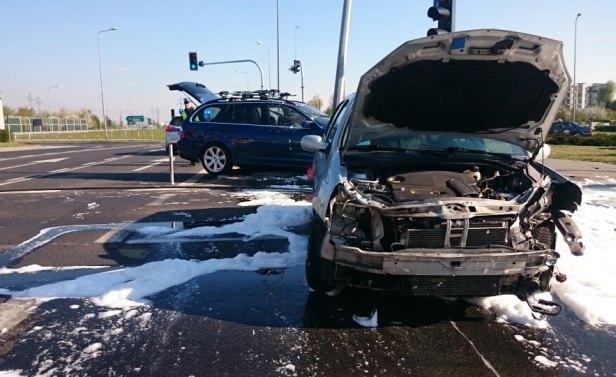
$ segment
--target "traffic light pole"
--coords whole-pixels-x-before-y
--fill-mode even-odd
[[[235,60],[237,61],[233,61],[213,62],[205,63],[201,61],[200,63],[199,61],[199,66],[204,67],[202,66],[209,65],[228,64],[249,62],[255,64],[259,70],[260,74],[261,84],[261,90],[265,89],[264,88],[264,84],[263,73],[261,68],[255,61],[251,60]]]
[[[338,58],[337,69],[336,73],[334,93],[332,110],[334,110],[337,106],[344,98],[345,68],[348,36],[349,22],[352,0],[345,0],[344,2],[340,36]]]
[[[302,63],[300,72],[301,74],[301,99],[303,103],[304,101],[304,68]]]

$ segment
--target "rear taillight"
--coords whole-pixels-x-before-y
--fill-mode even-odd
[[[168,125],[165,129],[166,132],[171,132],[175,130],[175,127],[169,125],[169,127]]]
[[[184,131],[182,131],[184,130],[180,131],[180,136],[179,134],[180,138],[180,139],[184,139]]]
[[[308,180],[312,180],[313,178],[313,166],[311,165],[309,165],[307,169],[307,176]]]

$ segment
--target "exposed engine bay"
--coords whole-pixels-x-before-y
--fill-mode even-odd
[[[430,165],[406,166],[404,170],[389,167],[382,169],[349,171],[347,183],[340,188],[330,204],[329,237],[339,256],[344,249],[356,254],[360,251],[376,255],[380,253],[392,253],[382,259],[382,274],[409,275],[397,283],[409,294],[495,295],[507,292],[525,296],[539,290],[547,292],[559,254],[555,252],[556,228],[560,230],[574,255],[581,255],[584,250],[580,233],[559,197],[559,184],[521,160],[508,165],[479,161],[473,164],[451,166],[450,170],[423,170]],[[337,278],[361,280],[356,272],[362,270],[357,255],[352,255],[340,265],[346,265],[352,269],[338,268]],[[451,290],[434,290],[431,283],[421,283],[421,275],[431,275],[449,281],[452,286]],[[462,290],[456,292],[456,286],[465,274],[474,287],[464,282]],[[476,275],[483,275],[484,282],[479,282]],[[367,262],[366,272],[374,273]],[[445,258],[434,266],[435,258]],[[431,264],[421,260],[432,257]],[[370,284],[376,284],[373,278]]]

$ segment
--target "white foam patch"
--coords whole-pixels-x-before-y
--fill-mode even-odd
[[[470,303],[490,310],[496,313],[497,321],[502,322],[508,322],[528,326],[543,328],[549,327],[549,323],[544,320],[538,320],[534,318],[531,310],[527,303],[518,299],[515,295],[502,295],[500,296],[469,298],[465,298],[466,301]]]
[[[554,367],[558,365],[560,363],[553,361],[550,360],[544,356],[539,355],[535,357],[534,360],[543,365],[549,367]]]
[[[573,218],[581,230],[586,248],[585,255],[577,257],[572,255],[559,234],[556,250],[562,255],[557,264],[557,269],[568,276],[567,281],[563,283],[552,281],[552,291],[585,322],[592,324],[616,324],[616,292],[613,288],[616,284],[616,254],[613,250],[613,245],[616,245],[616,191],[589,189],[583,191],[583,203],[575,213]]]
[[[258,252],[253,256],[240,254],[233,258],[213,259],[202,261],[173,259],[148,263],[140,266],[121,269],[83,276],[73,280],[54,283],[19,291],[11,292],[5,289],[0,289],[0,293],[9,294],[15,297],[58,298],[90,298],[97,305],[113,308],[128,308],[150,303],[146,297],[162,291],[170,287],[184,283],[198,276],[223,270],[255,271],[267,268],[287,268],[304,264],[307,238],[281,228],[310,223],[312,216],[310,203],[293,201],[286,195],[282,197],[277,193],[268,192],[263,195],[268,199],[274,198],[280,204],[259,207],[256,213],[248,215],[242,221],[220,227],[207,227],[195,228],[174,233],[172,237],[188,237],[230,233],[246,234],[248,240],[261,236],[272,235],[287,237],[290,249],[279,252]],[[262,197],[253,198],[262,193],[251,193],[250,197],[257,202],[262,201]],[[168,228],[163,229],[168,232]]]
[[[83,269],[100,269],[109,268],[109,266],[78,266],[56,267],[46,267],[35,264],[30,265],[15,269],[12,269],[4,267],[0,268],[0,275],[4,274],[23,273],[34,273],[42,271],[61,271]]]
[[[362,317],[355,315],[353,315],[352,319],[361,326],[364,327],[370,328],[374,328],[378,327],[378,311],[374,311],[374,313],[369,317]]]

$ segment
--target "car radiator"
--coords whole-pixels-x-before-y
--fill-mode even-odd
[[[405,236],[407,248],[434,248],[438,249],[452,247],[480,247],[488,245],[507,245],[509,228],[507,222],[503,220],[489,220],[467,219],[462,220],[446,220],[445,226],[438,229],[407,229]]]

